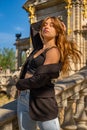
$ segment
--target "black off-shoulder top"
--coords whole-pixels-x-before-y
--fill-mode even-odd
[[[60,62],[57,64],[43,65],[44,62],[46,57],[46,53],[48,50],[49,49],[45,50],[45,51],[35,58],[34,59],[34,54],[38,51],[36,51],[32,53],[31,54],[26,61],[21,74],[20,79],[16,86],[19,90],[23,90],[30,89],[29,106],[29,112],[32,119],[38,121],[45,121],[53,119],[57,117],[58,113],[58,108],[57,103],[55,99],[54,85],[51,81],[52,78],[57,78],[59,74],[60,68],[61,70],[61,66]],[[24,76],[28,70],[30,72],[33,74],[33,77],[32,77],[28,79],[24,79]]]

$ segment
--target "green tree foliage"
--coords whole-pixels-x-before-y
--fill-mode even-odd
[[[15,51],[12,49],[6,48],[2,48],[4,49],[0,50],[0,66],[4,69],[2,70],[7,70],[5,69],[10,68],[12,70],[16,69],[15,68]]]
[[[22,52],[22,64],[25,62],[26,58],[26,53],[24,52]]]

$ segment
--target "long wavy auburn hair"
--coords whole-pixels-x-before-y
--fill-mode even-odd
[[[59,21],[61,20],[56,17],[48,17],[44,19],[41,26],[41,30],[40,33],[42,41],[43,41],[43,37],[41,32],[43,27],[44,26],[46,21],[49,19],[51,19],[54,27],[56,31],[57,36],[55,38],[55,43],[58,48],[60,52],[60,60],[62,63],[62,72],[65,73],[66,73],[71,70],[72,66],[71,68],[71,60],[75,65],[80,61],[81,63],[81,57],[80,59],[81,55],[81,52],[76,48],[78,48],[77,44],[73,41],[71,41],[67,39],[66,30],[63,22]]]

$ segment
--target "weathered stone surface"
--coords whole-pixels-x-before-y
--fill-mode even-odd
[[[83,69],[72,75],[61,80],[59,80],[56,82],[55,83],[55,89],[60,91],[58,92],[60,93],[71,88],[76,85],[81,83],[87,80],[87,68],[86,68],[84,69]],[[80,89],[80,88],[79,87],[79,89]]]

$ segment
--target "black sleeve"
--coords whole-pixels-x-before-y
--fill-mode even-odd
[[[48,65],[43,65],[39,67],[38,68],[34,75],[30,78],[24,79],[19,79],[19,80],[16,84],[17,89],[20,90],[32,89],[36,88],[43,87],[53,78],[57,78],[59,75],[60,66],[57,64],[52,64]]]

